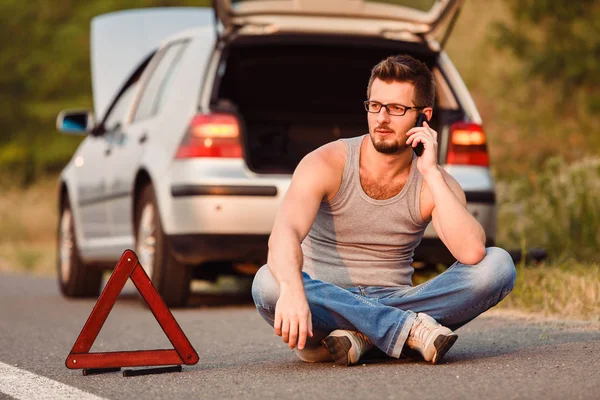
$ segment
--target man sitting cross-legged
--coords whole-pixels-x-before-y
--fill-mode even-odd
[[[254,280],[252,292],[259,313],[273,327],[300,359],[311,362],[330,361],[348,365],[357,363],[365,352],[374,345],[389,356],[399,358],[404,349],[419,354],[426,361],[437,364],[457,339],[455,330],[500,302],[512,289],[515,279],[515,268],[509,253],[499,248],[486,248],[484,229],[467,210],[464,192],[455,180],[438,165],[438,134],[425,122],[422,127],[414,127],[420,112],[431,120],[435,86],[431,72],[423,63],[409,56],[388,57],[373,68],[365,104],[369,129],[368,134],[327,144],[310,153],[299,163],[277,216],[270,238],[267,264],[260,269]],[[428,223],[432,222],[437,234],[457,260],[448,270],[424,284],[412,287],[412,257]],[[418,158],[413,151],[419,142],[424,146],[423,154]]]

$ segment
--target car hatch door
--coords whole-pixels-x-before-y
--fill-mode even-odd
[[[370,28],[376,28],[381,35],[388,35],[394,32],[403,32],[426,38],[442,35],[446,38],[453,25],[453,21],[461,7],[463,0],[407,0],[394,2],[387,0],[265,0],[214,0],[215,17],[223,24],[225,34],[233,32],[238,28],[250,25],[261,26],[271,26],[270,31],[285,30],[286,25],[299,25],[301,19],[326,17],[354,21],[354,29],[359,31],[361,27],[360,21],[368,21]],[[347,32],[352,30],[347,23],[341,29]]]

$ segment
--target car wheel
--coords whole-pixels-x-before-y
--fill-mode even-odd
[[[155,194],[152,185],[144,187],[136,204],[136,253],[140,263],[151,279],[158,292],[168,306],[182,306],[186,304],[190,291],[191,269],[176,260],[162,228]]]
[[[58,230],[57,241],[57,276],[60,289],[63,294],[68,297],[97,297],[100,291],[102,280],[102,270],[86,264],[82,261],[80,256],[75,233],[73,213],[68,199],[65,199],[61,208]]]

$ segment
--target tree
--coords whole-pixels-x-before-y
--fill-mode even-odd
[[[96,0],[92,1],[64,0],[57,1],[39,0],[24,1],[18,0],[1,0],[0,5],[0,67],[0,120],[0,173],[15,175],[25,184],[32,182],[42,172],[59,170],[69,159],[80,139],[57,134],[53,124],[60,109],[76,106],[92,107],[89,51],[90,22],[94,16],[124,9],[147,7],[190,6],[210,6],[210,0]]]
[[[509,0],[512,17],[511,22],[503,22],[496,25],[496,42],[500,47],[511,50],[526,66],[525,72],[528,77],[539,78],[548,83],[557,84],[561,91],[556,94],[556,104],[561,107],[568,100],[572,100],[575,94],[582,94],[589,113],[597,113],[600,109],[600,2],[593,0]]]

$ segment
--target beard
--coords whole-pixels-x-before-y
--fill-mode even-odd
[[[399,143],[396,139],[392,139],[389,141],[381,140],[377,140],[374,136],[374,134],[370,134],[371,141],[375,149],[380,153],[388,155],[395,154],[402,152],[404,149],[408,147],[405,143],[403,144]]]

